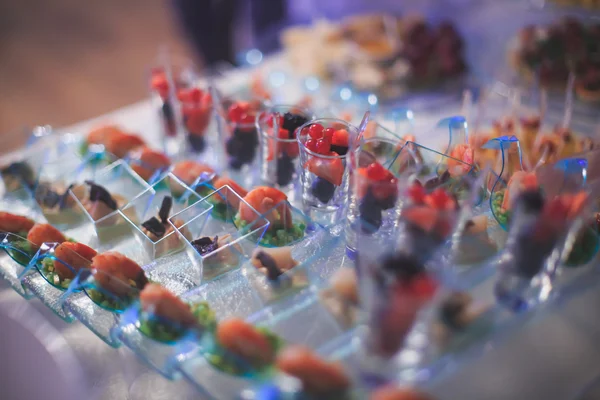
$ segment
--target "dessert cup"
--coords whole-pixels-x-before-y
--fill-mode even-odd
[[[349,163],[348,151],[354,148],[354,144],[357,134],[357,129],[344,121],[333,119],[318,119],[310,122],[298,130],[298,139],[300,150],[300,161],[301,173],[300,180],[303,212],[316,223],[329,228],[340,221],[346,212],[349,183]],[[348,134],[348,141],[345,154],[340,155],[334,151],[326,155],[315,152],[309,149],[306,144],[310,140],[310,136],[302,131],[314,124],[321,124],[325,129],[329,128],[341,130],[345,130]]]
[[[126,205],[117,211],[130,226],[138,244],[144,249],[147,258],[141,263],[145,264],[169,254],[175,253],[184,249],[184,243],[169,223],[168,218],[200,200],[200,196],[175,176],[169,173],[134,198]],[[161,236],[145,227],[145,224],[154,229],[149,222],[155,222],[163,231]],[[169,203],[165,211],[166,217],[162,222],[158,219],[163,217],[161,208],[165,201]],[[183,234],[190,240],[189,235],[183,229]],[[181,225],[181,221],[176,220],[175,223]]]
[[[258,114],[256,121],[256,128],[259,136],[260,148],[260,159],[261,181],[265,184],[293,194],[298,177],[299,167],[299,150],[296,138],[296,130],[307,122],[313,119],[312,113],[308,110],[296,106],[282,105],[277,105],[268,108],[264,111]]]
[[[244,226],[237,224],[235,218],[236,210],[235,205],[245,202],[236,192],[226,185],[201,200],[169,218],[169,221],[179,236],[186,244],[186,252],[192,260],[194,268],[200,271],[203,280],[210,280],[231,270],[239,268],[250,256],[262,238],[269,226],[269,221],[264,218],[249,205],[249,209],[255,212],[254,222]],[[178,226],[173,222],[179,220],[183,223]]]

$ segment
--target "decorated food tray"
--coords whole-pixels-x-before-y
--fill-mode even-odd
[[[562,115],[521,97],[519,90],[485,87],[477,100],[469,90],[458,100],[433,109],[379,108],[325,85],[310,86],[306,80],[265,68],[233,89],[222,79],[199,79],[188,64],[164,59],[150,70],[149,85],[153,132],[132,132],[105,119],[87,130],[67,133],[48,130],[26,149],[0,159],[2,194],[0,205],[0,277],[27,300],[36,297],[66,322],[82,323],[111,347],[125,347],[167,379],[186,379],[205,396],[219,398],[295,399],[300,398],[425,398],[428,386],[504,333],[547,308],[554,301],[597,279],[593,266],[600,244],[598,233],[598,156],[589,120],[555,128]]]

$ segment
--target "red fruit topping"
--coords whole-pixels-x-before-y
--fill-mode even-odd
[[[324,127],[320,124],[314,124],[309,127],[308,133],[312,139],[321,139],[323,136]]]
[[[344,171],[344,166],[340,158],[326,159],[319,157],[313,156],[304,164],[304,168],[308,169],[312,173],[324,179],[339,187],[342,183]],[[330,152],[327,156],[337,156],[336,152]]]
[[[316,141],[316,148],[318,153],[326,155],[330,152],[330,143],[326,140],[324,139],[320,139]]]
[[[283,151],[287,154],[287,156],[291,158],[294,158],[298,157],[299,153],[299,147],[297,142],[294,142],[290,143],[284,143],[283,147]]]
[[[454,208],[455,204],[454,200],[451,196],[447,194],[445,190],[441,188],[437,188],[430,194],[425,198],[425,204],[433,208],[444,210],[450,210]]]
[[[438,287],[437,283],[433,278],[426,274],[420,274],[422,275],[413,278],[410,282],[410,291],[416,296],[420,298],[428,299],[432,297],[435,293]]]
[[[166,98],[168,95],[169,88],[169,84],[165,74],[163,70],[157,70],[152,73],[151,83],[151,87],[158,92],[161,97]]]
[[[347,130],[345,129],[338,129],[333,133],[333,137],[331,143],[337,146],[344,147],[348,147],[349,145],[349,134]]]
[[[274,126],[275,115],[271,115],[268,118],[267,126],[272,127]],[[278,126],[280,127],[283,125],[284,119],[282,115],[279,115],[278,122]]]
[[[409,188],[408,191],[408,195],[414,204],[423,204],[425,200],[426,194],[424,187],[418,182],[414,182]]]
[[[255,116],[254,116],[251,114],[243,113],[237,122],[241,123],[242,124],[253,124],[255,121]]]
[[[367,174],[369,178],[373,180],[380,181],[385,180],[389,175],[389,171],[386,170],[380,163],[376,162],[374,162],[367,167]]]
[[[318,140],[310,139],[306,141],[305,145],[307,149],[314,153],[319,153],[318,150],[317,145],[317,141]]]
[[[333,128],[325,128],[323,132],[323,137],[327,139],[330,143],[333,143],[335,131]]]

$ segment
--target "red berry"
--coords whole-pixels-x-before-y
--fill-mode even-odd
[[[305,145],[307,149],[314,153],[318,153],[317,146],[317,141],[313,139],[310,139],[306,141]]]
[[[238,103],[234,103],[229,107],[228,114],[229,119],[233,122],[239,122],[243,114],[245,113],[243,108]]]
[[[253,115],[244,113],[239,117],[239,121],[238,122],[245,125],[254,123],[255,119],[255,118]]]
[[[333,131],[333,128],[332,130],[332,144],[337,145],[335,146],[348,147],[349,145],[349,134],[347,130],[345,129],[340,129]]]
[[[332,128],[325,128],[323,132],[323,137],[329,141],[331,143],[333,142],[335,130]]]
[[[312,125],[311,125],[308,132],[312,139],[320,139],[323,137],[323,133],[324,127],[320,124],[314,124]]]
[[[423,274],[412,279],[410,283],[410,289],[413,294],[418,297],[424,299],[428,299],[432,297],[435,293],[437,289],[438,285],[436,281],[433,278],[426,274]]]
[[[268,125],[269,127],[273,127],[274,125],[275,115],[270,115],[268,121]],[[280,127],[283,125],[284,119],[282,115],[279,115],[278,122],[278,126]]]
[[[381,181],[387,178],[388,174],[388,172],[380,163],[376,162],[371,164],[367,167],[367,174],[369,178],[377,181]]]
[[[446,193],[444,189],[440,188],[437,188],[429,195],[425,198],[425,203],[431,207],[438,209],[446,209],[449,202],[453,202],[450,196]]]
[[[202,97],[203,93],[199,88],[193,88],[190,90],[191,94],[191,101],[196,102],[194,103],[199,103]]]
[[[421,184],[417,182],[416,182],[409,187],[408,191],[408,195],[412,202],[416,204],[422,204],[425,200],[426,194],[425,190]]]
[[[330,144],[327,140],[323,139],[320,139],[316,141],[316,145],[317,151],[319,154],[325,154],[329,153],[330,149]]]

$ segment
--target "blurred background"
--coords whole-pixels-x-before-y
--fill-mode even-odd
[[[0,137],[3,153],[23,144],[26,138],[23,130],[35,124],[47,124],[62,126],[95,116],[138,101],[148,94],[143,72],[155,56],[158,44],[166,44],[179,53],[192,54],[167,0],[113,0],[91,1],[69,0],[0,0],[0,89],[2,93],[0,100]]]

